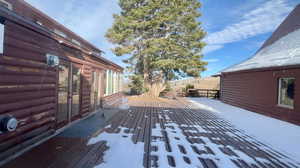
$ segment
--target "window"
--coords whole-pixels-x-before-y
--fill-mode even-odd
[[[109,85],[110,89],[109,87],[109,93],[110,95],[113,94],[113,72],[114,71],[110,70],[110,78]]]
[[[64,38],[67,38],[67,35],[64,33],[56,29],[54,29],[54,33],[55,33],[60,36]]]
[[[119,92],[122,92],[123,90],[122,85],[123,87],[123,76],[121,72],[119,76],[120,77],[119,80]]]
[[[107,70],[106,73],[106,95],[110,95],[113,94],[113,72],[111,70]]]
[[[294,108],[294,92],[295,82],[295,78],[280,78],[279,81],[279,85],[278,104],[281,106],[289,108]]]
[[[121,73],[110,70],[108,70],[106,71],[105,80],[106,80],[105,93],[106,96],[120,92],[122,89],[122,75]]]
[[[12,5],[4,0],[0,0],[0,6],[3,7],[8,8],[6,9],[12,10]]]
[[[4,48],[4,35],[5,25],[1,23],[0,24],[0,54],[3,54]]]
[[[113,93],[116,93],[117,91],[117,84],[116,86],[117,78],[117,74],[115,71],[113,74]]]
[[[78,41],[74,39],[72,39],[72,42],[77,45],[80,46],[81,46],[81,43]]]
[[[109,82],[110,78],[109,74],[109,70],[107,70],[106,73],[106,88],[105,95],[109,95]]]

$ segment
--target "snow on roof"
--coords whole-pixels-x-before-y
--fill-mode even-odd
[[[299,64],[300,66],[300,29],[299,29],[281,38],[272,44],[262,49],[253,57],[241,63],[224,70],[224,71],[221,72],[229,72],[245,70],[261,68],[276,67],[282,66],[295,65]]]
[[[299,20],[300,12],[300,3],[280,25],[272,35],[262,46],[257,52],[254,56],[241,63],[232,66],[222,71],[223,72],[231,72],[245,70],[263,68],[276,67],[283,66],[296,65],[300,64],[300,18]]]

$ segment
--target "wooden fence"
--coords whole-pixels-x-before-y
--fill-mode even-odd
[[[187,93],[188,93],[187,96],[194,97],[205,97],[210,98],[219,99],[220,95],[220,90],[203,89],[202,89],[189,89]]]

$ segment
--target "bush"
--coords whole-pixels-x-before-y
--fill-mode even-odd
[[[194,89],[195,88],[194,85],[190,84],[187,84],[185,88],[186,88],[186,90],[190,89]]]
[[[144,88],[144,80],[142,76],[140,75],[133,75],[128,78],[132,81],[131,82],[130,85],[129,83],[130,93],[132,95],[140,95],[148,91],[146,90],[148,89]]]
[[[182,87],[182,92],[186,94],[187,94],[188,90],[190,89],[194,89],[195,88],[194,85],[190,84],[187,84],[183,89]]]

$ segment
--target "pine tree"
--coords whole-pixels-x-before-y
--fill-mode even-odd
[[[151,96],[158,96],[160,92],[164,89],[165,82],[176,78],[179,76],[186,77],[186,76],[199,77],[201,72],[205,70],[206,63],[201,60],[202,56],[201,51],[205,45],[202,41],[206,33],[201,29],[201,23],[197,20],[201,15],[199,11],[201,4],[198,0],[119,0],[119,4],[121,9],[121,13],[114,16],[114,24],[108,31],[106,35],[110,42],[117,44],[113,51],[118,56],[131,55],[128,59],[124,60],[125,63],[129,64],[128,68],[135,74],[143,75],[145,85],[148,89]]]

